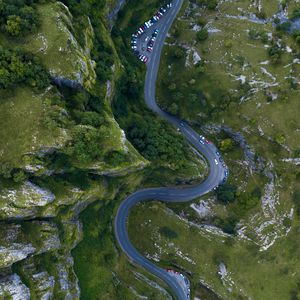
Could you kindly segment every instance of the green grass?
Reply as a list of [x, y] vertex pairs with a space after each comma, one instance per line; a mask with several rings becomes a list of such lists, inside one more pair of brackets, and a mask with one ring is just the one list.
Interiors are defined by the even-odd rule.
[[[131, 214], [129, 222], [129, 235], [134, 244], [143, 254], [152, 256], [159, 252], [160, 266], [177, 268], [179, 266], [192, 274], [190, 278], [193, 285], [192, 292], [197, 294], [197, 287], [201, 278], [214, 290], [225, 299], [242, 299], [246, 296], [255, 299], [288, 299], [294, 289], [299, 296], [298, 284], [300, 277], [297, 267], [299, 263], [297, 235], [299, 228], [299, 222], [295, 220], [293, 229], [287, 238], [282, 239], [266, 252], [259, 252], [257, 247], [250, 242], [217, 236], [188, 225], [166, 209], [164, 204], [154, 203], [149, 203], [136, 206]], [[224, 262], [235, 284], [231, 293], [227, 290], [228, 286], [224, 286], [217, 274], [219, 262]], [[178, 237], [167, 238], [159, 233], [159, 229], [167, 226], [176, 233]], [[195, 263], [191, 263], [177, 255], [179, 250]]]
[[46, 149], [50, 147], [62, 145], [65, 141], [67, 137], [51, 118], [51, 113], [56, 111], [56, 108], [51, 106], [51, 100], [56, 96], [50, 91], [43, 93], [37, 93], [28, 88], [17, 88], [11, 91], [1, 91], [0, 116], [0, 137], [2, 142], [0, 149], [0, 163], [7, 163], [11, 166], [17, 168], [24, 164], [22, 159], [25, 154], [35, 153], [42, 148]]

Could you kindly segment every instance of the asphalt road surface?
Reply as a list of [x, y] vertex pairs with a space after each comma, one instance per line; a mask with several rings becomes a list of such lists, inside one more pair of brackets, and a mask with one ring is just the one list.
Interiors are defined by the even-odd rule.
[[213, 144], [201, 144], [199, 141], [199, 136], [190, 126], [179, 119], [161, 110], [158, 106], [155, 99], [155, 91], [157, 75], [160, 61], [161, 52], [167, 33], [182, 5], [183, 0], [174, 0], [172, 8], [153, 26], [146, 30], [146, 32], [139, 38], [138, 43], [142, 43], [144, 35], [151, 34], [154, 29], [158, 28], [159, 32], [151, 54], [148, 53], [147, 71], [146, 75], [144, 93], [147, 106], [161, 117], [168, 121], [178, 128], [188, 141], [200, 152], [205, 156], [210, 168], [208, 176], [205, 181], [198, 185], [192, 187], [184, 188], [168, 187], [143, 189], [137, 191], [122, 201], [115, 218], [114, 224], [115, 236], [120, 246], [131, 262], [144, 268], [159, 278], [167, 284], [172, 291], [177, 300], [185, 300], [189, 299], [189, 295], [182, 289], [174, 277], [170, 276], [167, 271], [155, 265], [139, 253], [129, 240], [127, 229], [127, 221], [131, 208], [140, 202], [155, 200], [166, 202], [185, 202], [190, 201], [209, 192], [220, 184], [224, 178], [224, 174], [225, 168], [223, 167], [219, 157], [216, 153], [217, 149]]

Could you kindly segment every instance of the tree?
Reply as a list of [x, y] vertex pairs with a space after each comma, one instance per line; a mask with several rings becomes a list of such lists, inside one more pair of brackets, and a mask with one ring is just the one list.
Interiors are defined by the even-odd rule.
[[184, 57], [185, 56], [185, 52], [184, 49], [183, 49], [180, 47], [176, 47], [173, 53], [173, 57], [177, 59], [180, 59]]
[[173, 102], [168, 109], [169, 112], [173, 115], [177, 115], [178, 113], [178, 106], [177, 104]]
[[23, 173], [25, 172], [21, 170], [13, 174], [13, 178], [14, 182], [18, 183], [22, 182], [27, 178], [25, 173]]
[[227, 138], [223, 140], [222, 140], [219, 145], [220, 146], [220, 150], [226, 152], [230, 151], [230, 149], [231, 151], [233, 147], [233, 143], [232, 139], [228, 138]]
[[197, 32], [196, 37], [199, 42], [202, 41], [206, 40], [208, 37], [209, 36], [208, 31], [206, 28], [203, 28]]
[[216, 8], [218, 4], [218, 0], [207, 0], [208, 2], [208, 9], [212, 10], [216, 9]]
[[20, 35], [21, 31], [21, 25], [22, 21], [20, 17], [19, 16], [11, 15], [13, 16], [9, 16], [7, 21], [6, 24], [5, 28], [7, 32], [11, 35], [16, 36]]

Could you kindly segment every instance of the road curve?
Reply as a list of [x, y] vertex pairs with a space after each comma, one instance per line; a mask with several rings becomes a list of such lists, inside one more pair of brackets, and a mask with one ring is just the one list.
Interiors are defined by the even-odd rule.
[[129, 213], [133, 206], [140, 202], [145, 201], [157, 200], [165, 202], [186, 202], [194, 199], [207, 193], [220, 184], [224, 177], [224, 169], [221, 163], [215, 163], [220, 161], [216, 153], [217, 149], [213, 144], [201, 144], [199, 141], [199, 136], [188, 124], [184, 123], [179, 119], [165, 112], [158, 107], [155, 98], [155, 87], [162, 48], [168, 32], [182, 5], [183, 0], [172, 0], [173, 6], [163, 18], [159, 26], [159, 33], [151, 55], [148, 61], [145, 81], [144, 94], [147, 106], [154, 112], [178, 128], [188, 141], [200, 152], [205, 156], [210, 167], [209, 175], [204, 182], [192, 187], [182, 188], [170, 187], [152, 188], [139, 190], [124, 199], [118, 209], [114, 222], [114, 229], [116, 238], [122, 250], [127, 256], [131, 262], [144, 268], [165, 282], [178, 300], [185, 300], [189, 299], [174, 277], [170, 276], [167, 271], [155, 265], [139, 253], [129, 240], [127, 229], [127, 221]]

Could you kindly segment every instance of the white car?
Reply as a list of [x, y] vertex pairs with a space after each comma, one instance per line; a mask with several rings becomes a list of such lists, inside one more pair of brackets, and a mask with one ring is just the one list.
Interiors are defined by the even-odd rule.
[[217, 159], [214, 159], [216, 165], [218, 165], [218, 163]]

